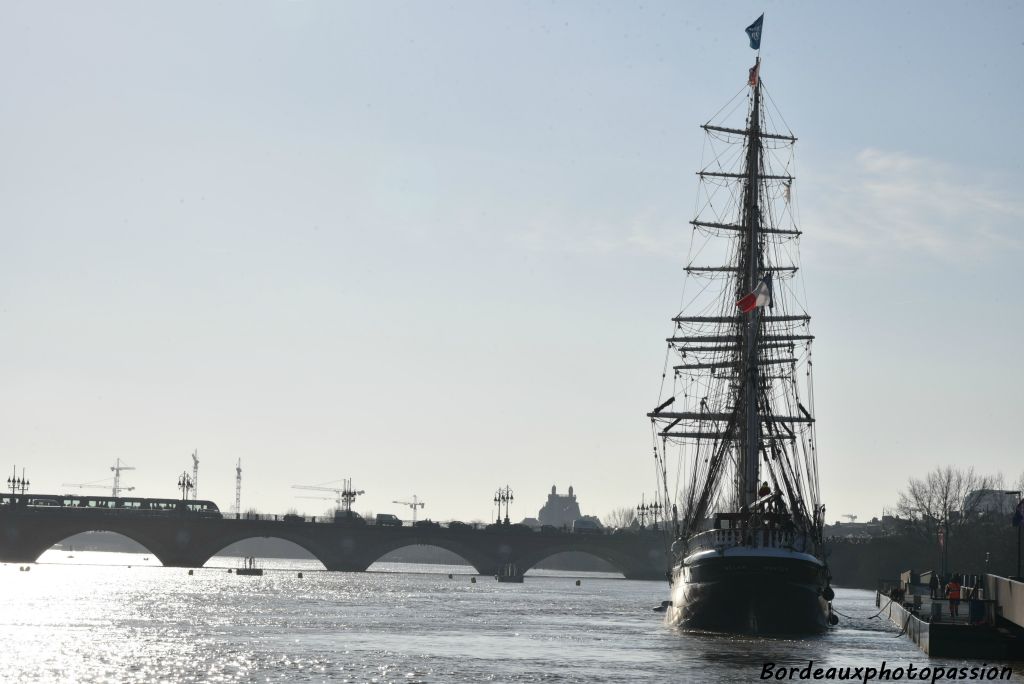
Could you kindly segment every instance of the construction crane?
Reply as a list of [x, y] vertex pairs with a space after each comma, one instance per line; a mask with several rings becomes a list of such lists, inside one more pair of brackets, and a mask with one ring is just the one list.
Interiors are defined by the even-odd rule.
[[192, 489], [193, 499], [198, 499], [197, 487], [198, 485], [198, 471], [199, 461], [197, 457], [197, 450], [194, 450], [191, 456], [193, 461], [193, 466]]
[[[106, 489], [112, 487], [109, 483], [110, 478], [105, 478], [105, 479], [87, 483], [62, 483], [61, 487], [93, 488]], [[128, 492], [133, 491], [136, 487], [119, 487], [117, 491], [124, 491]]]
[[353, 490], [351, 479], [345, 479], [341, 481], [343, 485], [341, 488], [332, 487], [328, 487], [321, 485], [312, 486], [306, 485], [292, 485], [292, 488], [306, 490], [329, 492], [333, 492], [335, 497], [322, 497], [325, 498], [333, 498], [338, 508], [347, 514], [351, 512], [352, 503], [356, 497], [365, 493], [365, 490]]
[[114, 474], [112, 489], [112, 497], [118, 497], [123, 488], [120, 485], [121, 472], [127, 470], [134, 470], [137, 468], [125, 465], [122, 465], [119, 457], [114, 465], [110, 469]]
[[855, 523], [858, 518], [858, 516], [857, 515], [849, 514], [843, 514], [843, 516], [841, 517], [847, 518], [850, 522], [851, 523]]
[[330, 510], [326, 515], [333, 515], [337, 509], [337, 498], [334, 496], [302, 495], [297, 495], [296, 498], [304, 499], [323, 500], [328, 500], [335, 501], [335, 507]]
[[415, 525], [417, 517], [417, 509], [425, 507], [425, 502], [420, 501], [416, 495], [413, 495], [411, 501], [394, 501], [391, 503], [408, 506], [412, 509], [413, 519], [413, 524]]
[[241, 487], [242, 475], [241, 460], [239, 457], [236, 467], [236, 482], [235, 501], [234, 505], [236, 518], [240, 518], [240, 505]]

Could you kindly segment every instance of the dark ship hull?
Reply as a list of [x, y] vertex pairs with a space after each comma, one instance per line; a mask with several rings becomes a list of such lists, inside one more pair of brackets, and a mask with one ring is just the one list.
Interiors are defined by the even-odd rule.
[[738, 547], [723, 552], [707, 551], [691, 555], [673, 570], [672, 607], [667, 616], [671, 624], [688, 629], [757, 634], [812, 634], [827, 630], [829, 622], [829, 604], [823, 595], [828, 585], [827, 572], [822, 562], [809, 554], [777, 549], [759, 549]]

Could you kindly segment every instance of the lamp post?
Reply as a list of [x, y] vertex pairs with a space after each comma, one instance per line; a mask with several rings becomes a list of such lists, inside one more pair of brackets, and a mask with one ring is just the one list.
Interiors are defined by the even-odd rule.
[[1024, 502], [1021, 498], [1021, 490], [1010, 490], [1005, 492], [1007, 494], [1014, 494], [1017, 502], [1014, 511], [1012, 520], [1013, 524], [1017, 531], [1017, 566], [1016, 577], [1019, 581], [1021, 577], [1021, 549], [1022, 527], [1024, 527], [1024, 522], [1021, 518], [1024, 513]]
[[657, 524], [658, 516], [663, 507], [658, 503], [645, 504], [645, 496], [642, 496], [642, 503], [636, 507], [638, 517], [640, 524], [640, 528], [644, 529], [647, 518], [650, 517], [653, 521], [653, 528], [657, 530]]
[[509, 514], [509, 503], [514, 500], [513, 493], [509, 486], [507, 484], [506, 487], [498, 489], [495, 495], [494, 500], [498, 508], [498, 522], [501, 523], [501, 508], [503, 503], [505, 507], [505, 512], [504, 525], [510, 525]]
[[11, 490], [12, 496], [17, 493], [24, 495], [31, 483], [25, 478], [24, 467], [22, 473], [22, 477], [17, 477], [16, 466], [12, 466], [12, 476], [7, 479], [7, 483]]
[[183, 472], [181, 476], [179, 477], [177, 486], [182, 492], [182, 501], [186, 500], [188, 492], [193, 486], [193, 482], [187, 472]]
[[648, 509], [651, 514], [653, 523], [652, 524], [652, 528], [657, 531], [658, 528], [658, 520], [661, 514], [662, 510], [662, 505], [656, 502], [648, 505]]
[[638, 519], [640, 523], [640, 529], [644, 529], [645, 527], [646, 518], [648, 514], [648, 508], [642, 498], [642, 503], [636, 507], [637, 515]]

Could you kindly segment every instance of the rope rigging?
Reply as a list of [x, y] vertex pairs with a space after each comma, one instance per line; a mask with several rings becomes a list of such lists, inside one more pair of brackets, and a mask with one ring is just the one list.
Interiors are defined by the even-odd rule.
[[[699, 531], [719, 503], [743, 501], [741, 408], [747, 400], [756, 402], [761, 421], [756, 458], [763, 463], [764, 480], [781, 492], [798, 528], [811, 534], [818, 524], [819, 489], [814, 432], [811, 342], [806, 308], [786, 279], [803, 275], [775, 269], [799, 265], [799, 233], [792, 175], [795, 168], [794, 137], [766, 91], [757, 113], [773, 134], [764, 138], [727, 125], [744, 101], [752, 118], [754, 96], [740, 97], [744, 87], [708, 121], [705, 136], [693, 227], [687, 258], [688, 267], [737, 264], [737, 270], [689, 271], [686, 282], [696, 277], [698, 286], [688, 294], [684, 285], [679, 311], [667, 349], [658, 406], [671, 396], [680, 415], [699, 415], [681, 427], [682, 418], [661, 418], [652, 413], [652, 439], [663, 509], [677, 507], [684, 535]], [[761, 369], [755, 397], [743, 397], [744, 354], [739, 340], [744, 340], [745, 317], [737, 312], [735, 302], [751, 291], [746, 277], [749, 253], [757, 255], [758, 271], [773, 273], [771, 305], [758, 325], [765, 332], [753, 352]], [[758, 145], [756, 194], [756, 232], [729, 228], [745, 224], [746, 178], [741, 172], [751, 145]], [[757, 240], [753, 252], [748, 252], [747, 232]], [[730, 414], [728, 422], [711, 417]]]

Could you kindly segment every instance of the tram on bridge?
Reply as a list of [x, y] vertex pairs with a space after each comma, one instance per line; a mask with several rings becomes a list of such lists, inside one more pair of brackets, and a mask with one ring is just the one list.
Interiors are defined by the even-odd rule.
[[89, 495], [13, 494], [0, 494], [0, 506], [42, 511], [57, 509], [72, 511], [78, 510], [119, 514], [144, 514], [151, 515], [187, 513], [209, 518], [223, 518], [217, 505], [212, 501], [200, 500], [161, 499], [134, 497], [109, 497]]

